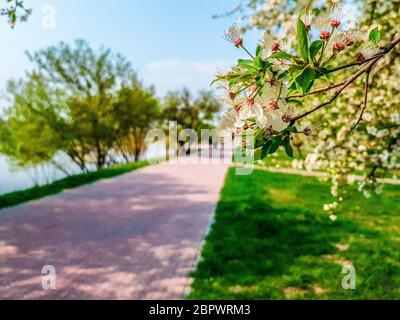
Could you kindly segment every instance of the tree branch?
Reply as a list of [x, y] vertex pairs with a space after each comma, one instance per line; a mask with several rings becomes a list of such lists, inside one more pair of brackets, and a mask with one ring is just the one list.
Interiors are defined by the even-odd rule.
[[351, 128], [348, 133], [349, 134], [351, 134], [357, 127], [362, 120], [364, 113], [367, 107], [368, 97], [369, 86], [370, 72], [372, 70], [368, 70], [367, 72], [365, 85], [364, 92], [364, 104], [359, 117], [357, 121]]

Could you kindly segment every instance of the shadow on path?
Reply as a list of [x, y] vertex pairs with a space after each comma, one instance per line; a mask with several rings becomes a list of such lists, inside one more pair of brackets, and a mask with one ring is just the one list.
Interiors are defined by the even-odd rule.
[[[183, 164], [179, 165], [163, 164], [144, 169], [112, 179], [65, 192], [61, 194], [2, 211], [0, 217], [0, 298], [7, 299], [180, 299], [185, 293], [189, 284], [188, 274], [193, 270], [207, 227], [211, 222], [228, 164]], [[42, 290], [41, 268], [46, 265], [55, 266], [57, 274], [57, 290]]]

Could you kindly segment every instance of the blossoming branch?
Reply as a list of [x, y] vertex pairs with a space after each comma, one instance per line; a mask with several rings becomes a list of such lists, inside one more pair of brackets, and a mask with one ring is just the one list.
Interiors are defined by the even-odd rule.
[[[245, 42], [239, 29], [233, 25], [226, 33], [224, 37], [236, 47], [242, 49], [250, 57], [246, 59], [239, 59], [237, 65], [227, 72], [218, 74], [213, 83], [218, 83], [226, 92], [225, 103], [231, 106], [223, 118], [220, 126], [222, 136], [231, 135], [242, 140], [249, 133], [254, 134], [255, 145], [251, 147], [256, 160], [263, 159], [269, 154], [275, 153], [282, 145], [288, 155], [293, 157], [293, 148], [291, 142], [294, 134], [302, 134], [309, 137], [316, 134], [316, 126], [301, 126], [301, 120], [311, 114], [331, 104], [357, 79], [365, 74], [364, 105], [360, 114], [356, 118], [348, 133], [352, 132], [362, 120], [367, 104], [370, 72], [379, 59], [391, 51], [400, 41], [400, 35], [396, 35], [392, 42], [380, 48], [379, 43], [381, 34], [379, 28], [373, 28], [367, 38], [355, 28], [346, 27], [343, 10], [340, 5], [334, 5], [326, 15], [316, 15], [306, 10], [300, 13], [297, 22], [297, 32], [295, 44], [289, 42], [266, 31], [254, 55], [245, 46]], [[301, 99], [307, 96], [323, 92], [327, 93], [336, 89], [328, 100], [316, 106], [304, 108]], [[338, 83], [331, 83], [332, 74], [354, 67], [358, 67], [349, 77]], [[335, 66], [335, 62], [339, 56], [345, 56], [349, 63]], [[350, 47], [356, 48], [355, 54], [351, 55]], [[317, 85], [322, 82], [328, 82], [328, 86]]]

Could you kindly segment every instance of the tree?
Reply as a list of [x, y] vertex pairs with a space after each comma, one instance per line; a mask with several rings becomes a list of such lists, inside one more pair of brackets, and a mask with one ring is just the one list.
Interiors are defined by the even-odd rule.
[[68, 144], [65, 151], [83, 169], [87, 169], [88, 163], [94, 163], [99, 169], [111, 161], [110, 154], [115, 143], [117, 133], [115, 119], [111, 116], [113, 109], [113, 100], [116, 92], [132, 79], [136, 77], [129, 62], [119, 54], [113, 55], [109, 49], [101, 48], [97, 53], [83, 40], [76, 40], [74, 48], [62, 42], [58, 45], [44, 49], [32, 54], [28, 53], [29, 59], [37, 65], [36, 73], [40, 74], [50, 87], [59, 88], [68, 96], [66, 103], [67, 107], [64, 137]]
[[154, 88], [144, 88], [142, 84], [134, 78], [131, 82], [121, 88], [117, 93], [113, 109], [115, 120], [118, 125], [118, 140], [116, 144], [117, 148], [128, 163], [132, 159], [137, 162], [145, 150], [146, 146], [146, 134], [160, 117], [160, 108], [158, 99], [155, 96]]
[[65, 172], [65, 169], [53, 158], [62, 147], [63, 140], [61, 136], [62, 130], [55, 130], [57, 127], [56, 123], [60, 122], [59, 115], [63, 109], [61, 102], [62, 100], [62, 94], [59, 90], [53, 91], [49, 91], [44, 81], [39, 76], [34, 76], [27, 82], [15, 82], [11, 81], [8, 85], [8, 91], [14, 96], [13, 106], [5, 111], [7, 119], [0, 122], [0, 152], [8, 156], [17, 166], [26, 167], [37, 166], [49, 162]]

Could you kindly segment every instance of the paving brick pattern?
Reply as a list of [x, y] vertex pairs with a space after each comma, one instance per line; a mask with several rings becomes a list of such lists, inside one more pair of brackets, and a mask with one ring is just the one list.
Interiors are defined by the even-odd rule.
[[[195, 267], [205, 234], [213, 218], [213, 214], [229, 163], [230, 153], [226, 151], [224, 163], [196, 164], [193, 156], [180, 163], [168, 163], [147, 167], [138, 171], [59, 194], [26, 204], [0, 211], [0, 299], [180, 299], [186, 295], [191, 282], [188, 275]], [[46, 265], [54, 266], [56, 271], [56, 290], [42, 290], [42, 268]]]

